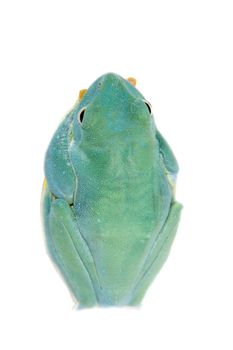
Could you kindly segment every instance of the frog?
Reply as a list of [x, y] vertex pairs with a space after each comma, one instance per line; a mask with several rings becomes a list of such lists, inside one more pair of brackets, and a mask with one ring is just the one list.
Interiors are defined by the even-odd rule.
[[41, 199], [42, 217], [48, 254], [59, 271], [76, 303], [78, 308], [139, 306], [157, 274], [167, 259], [177, 231], [183, 205], [175, 200], [175, 189], [176, 177], [179, 169], [177, 161], [171, 148], [156, 126], [151, 105], [136, 87], [136, 79], [132, 78], [125, 79], [116, 73], [106, 73], [93, 82], [88, 89], [81, 90], [77, 102], [60, 123], [51, 140], [46, 152], [44, 164], [45, 178]]

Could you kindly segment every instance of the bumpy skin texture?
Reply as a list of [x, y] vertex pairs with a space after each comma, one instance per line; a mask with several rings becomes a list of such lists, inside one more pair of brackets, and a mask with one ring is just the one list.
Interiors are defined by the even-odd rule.
[[[155, 276], [162, 266], [167, 257], [176, 232], [182, 206], [174, 200], [174, 188], [178, 165], [170, 147], [155, 126], [153, 118], [143, 96], [128, 81], [113, 73], [108, 73], [96, 80], [87, 91], [82, 100], [78, 102], [62, 122], [55, 133], [47, 151], [45, 161], [45, 175], [47, 184], [44, 188], [42, 196], [42, 211], [48, 250], [51, 257], [60, 270], [74, 297], [79, 303], [79, 307], [108, 306], [139, 305]], [[85, 106], [85, 111], [82, 123], [78, 122], [78, 114]]]

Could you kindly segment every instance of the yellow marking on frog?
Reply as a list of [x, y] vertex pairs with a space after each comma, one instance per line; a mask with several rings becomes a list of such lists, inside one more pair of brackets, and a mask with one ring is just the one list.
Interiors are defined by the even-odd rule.
[[136, 86], [137, 82], [135, 78], [131, 77], [130, 77], [126, 79], [128, 80], [128, 82], [132, 84], [134, 86]]
[[47, 186], [47, 181], [45, 177], [43, 183], [42, 189], [43, 187], [43, 192], [45, 190]]
[[87, 89], [83, 89], [79, 91], [79, 99], [78, 97], [79, 101], [82, 100], [83, 97], [87, 91]]

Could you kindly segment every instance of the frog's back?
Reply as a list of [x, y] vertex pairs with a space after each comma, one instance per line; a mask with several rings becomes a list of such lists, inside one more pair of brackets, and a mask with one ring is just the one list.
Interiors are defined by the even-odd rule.
[[[85, 156], [80, 156], [79, 164], [83, 161], [83, 167], [79, 166], [76, 171], [79, 182], [75, 204], [75, 209], [80, 231], [84, 237], [92, 253], [100, 280], [100, 284], [104, 291], [103, 303], [113, 305], [128, 303], [137, 280], [143, 267], [144, 262], [150, 251], [151, 247], [159, 232], [168, 214], [171, 201], [171, 191], [159, 162], [159, 155], [158, 144], [155, 137], [140, 141], [130, 137], [128, 141], [116, 144], [111, 140], [109, 144], [101, 149], [90, 148], [85, 150]], [[85, 176], [80, 170], [85, 168]]]

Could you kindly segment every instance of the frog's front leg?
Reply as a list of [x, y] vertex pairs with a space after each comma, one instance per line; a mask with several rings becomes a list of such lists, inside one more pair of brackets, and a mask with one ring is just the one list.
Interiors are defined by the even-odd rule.
[[67, 202], [62, 199], [54, 199], [50, 192], [47, 190], [44, 194], [43, 202], [45, 231], [50, 255], [55, 263], [61, 271], [64, 278], [68, 284], [76, 300], [79, 300], [79, 307], [90, 307], [96, 305], [98, 302], [98, 296], [100, 292], [100, 285], [92, 255], [87, 245], [79, 231], [76, 219], [72, 209]]
[[70, 204], [72, 204], [74, 199], [76, 188], [77, 190], [77, 180], [69, 155], [69, 150], [72, 139], [72, 129], [73, 117], [71, 111], [60, 124], [53, 137], [46, 153], [45, 162], [45, 176], [50, 190], [54, 195], [56, 197], [64, 199]]
[[167, 258], [173, 241], [177, 230], [178, 225], [182, 207], [183, 206], [175, 201], [171, 206], [169, 214], [167, 219], [162, 229], [153, 245], [151, 252], [146, 260], [143, 268], [139, 278], [133, 291], [131, 300], [130, 305], [138, 305], [143, 298], [149, 286], [153, 280], [156, 275], [159, 271]]

